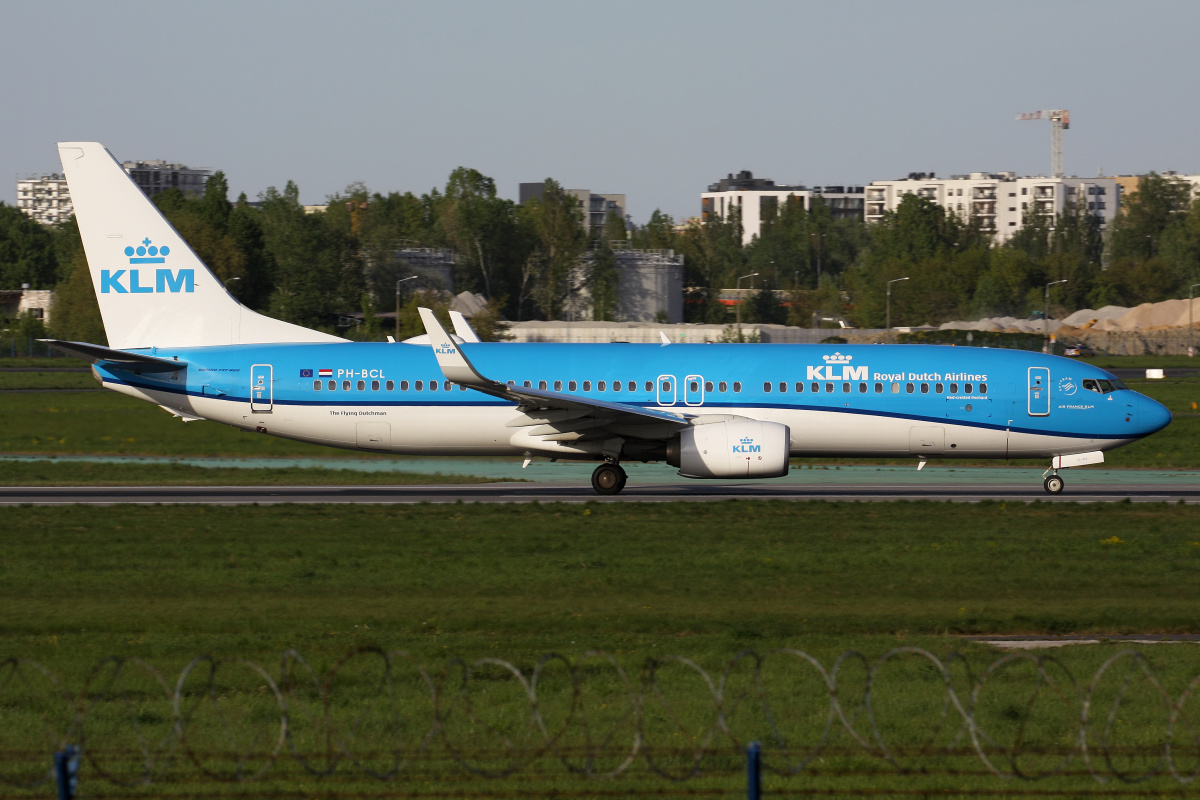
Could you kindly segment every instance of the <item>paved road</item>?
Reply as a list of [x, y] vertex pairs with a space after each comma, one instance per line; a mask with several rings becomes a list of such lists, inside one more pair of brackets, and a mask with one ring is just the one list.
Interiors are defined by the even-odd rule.
[[139, 504], [201, 504], [224, 505], [308, 503], [394, 504], [474, 502], [522, 503], [537, 502], [692, 502], [730, 500], [780, 500], [875, 501], [918, 500], [972, 502], [991, 500], [1014, 502], [1180, 502], [1200, 505], [1200, 484], [1151, 486], [1144, 483], [1081, 484], [1056, 497], [1044, 493], [1039, 484], [1004, 484], [957, 483], [938, 486], [868, 485], [857, 483], [812, 485], [755, 483], [630, 485], [620, 496], [597, 496], [588, 485], [531, 482], [464, 485], [374, 486], [199, 487], [0, 487], [0, 505], [34, 504], [39, 505], [132, 503]]

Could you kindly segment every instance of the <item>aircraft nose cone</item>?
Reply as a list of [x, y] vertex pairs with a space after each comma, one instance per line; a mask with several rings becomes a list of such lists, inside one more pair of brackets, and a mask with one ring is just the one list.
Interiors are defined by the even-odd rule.
[[1144, 395], [1139, 394], [1136, 404], [1136, 423], [1140, 433], [1146, 435], [1151, 434], [1162, 429], [1170, 423], [1172, 416], [1168, 409], [1160, 403]]

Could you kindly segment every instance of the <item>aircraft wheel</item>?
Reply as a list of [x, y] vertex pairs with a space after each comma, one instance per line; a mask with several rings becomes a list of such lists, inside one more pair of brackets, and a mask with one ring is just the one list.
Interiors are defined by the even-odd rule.
[[1044, 483], [1045, 491], [1050, 494], [1059, 494], [1063, 491], [1065, 484], [1062, 478], [1057, 475], [1052, 475], [1047, 477]]
[[605, 463], [598, 466], [594, 471], [592, 477], [592, 485], [597, 494], [612, 495], [619, 493], [625, 487], [627, 476], [624, 470], [618, 465]]

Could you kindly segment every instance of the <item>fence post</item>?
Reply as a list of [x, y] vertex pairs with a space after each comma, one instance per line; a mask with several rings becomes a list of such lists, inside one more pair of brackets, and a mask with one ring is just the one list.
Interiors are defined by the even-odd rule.
[[752, 742], [747, 749], [747, 800], [760, 800], [761, 796], [761, 747], [759, 742]]
[[70, 745], [54, 754], [54, 770], [57, 784], [59, 800], [75, 800], [78, 778], [80, 748], [75, 745]]

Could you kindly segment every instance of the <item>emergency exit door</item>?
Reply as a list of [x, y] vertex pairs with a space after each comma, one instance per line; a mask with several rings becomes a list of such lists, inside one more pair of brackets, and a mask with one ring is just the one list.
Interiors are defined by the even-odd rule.
[[263, 364], [258, 364], [251, 367], [251, 384], [250, 388], [251, 404], [251, 411], [261, 413], [271, 412], [273, 407], [272, 392], [272, 382], [273, 369], [271, 365]]
[[1050, 414], [1050, 369], [1043, 367], [1029, 367], [1028, 372], [1028, 379], [1027, 400], [1028, 414], [1032, 416], [1044, 416]]

